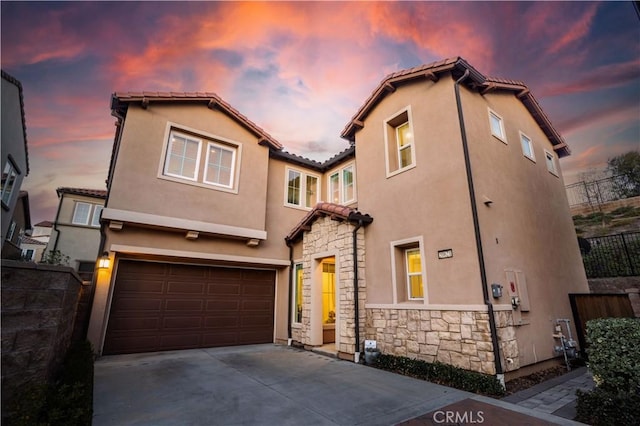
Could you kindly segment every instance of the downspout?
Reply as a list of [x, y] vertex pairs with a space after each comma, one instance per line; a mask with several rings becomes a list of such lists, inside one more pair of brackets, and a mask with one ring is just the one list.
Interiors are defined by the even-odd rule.
[[292, 346], [292, 319], [293, 311], [292, 313], [293, 295], [293, 278], [294, 270], [293, 249], [293, 245], [291, 241], [287, 238], [285, 238], [285, 242], [289, 249], [289, 259], [290, 263], [289, 278], [289, 292], [288, 299], [287, 318], [288, 346]]
[[359, 218], [356, 226], [353, 231], [353, 257], [354, 279], [353, 283], [354, 289], [354, 313], [355, 319], [354, 323], [355, 329], [355, 345], [354, 362], [359, 363], [361, 353], [360, 346], [360, 335], [359, 312], [359, 297], [358, 274], [357, 247], [357, 232], [363, 225], [363, 219]]
[[[64, 192], [62, 192], [57, 211], [56, 216], [55, 222], [53, 227], [56, 232], [56, 237], [53, 248], [50, 252], [55, 252], [57, 249], [59, 239], [60, 231], [58, 228], [59, 217], [63, 200], [64, 198]], [[44, 252], [43, 254], [43, 259], [44, 257]]]
[[482, 290], [484, 302], [488, 309], [489, 323], [493, 349], [496, 374], [498, 379], [504, 388], [504, 373], [502, 367], [496, 324], [494, 316], [493, 306], [490, 300], [489, 295], [484, 257], [480, 232], [480, 227], [474, 187], [467, 139], [460, 94], [459, 85], [463, 81], [469, 76], [470, 71], [467, 68], [465, 72], [454, 84], [455, 94], [464, 154], [466, 173], [469, 191], [474, 228], [477, 252], [480, 270]]

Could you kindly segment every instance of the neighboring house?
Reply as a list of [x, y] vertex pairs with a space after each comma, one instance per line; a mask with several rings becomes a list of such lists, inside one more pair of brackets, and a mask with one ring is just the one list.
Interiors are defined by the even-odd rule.
[[49, 221], [42, 221], [35, 225], [34, 225], [30, 235], [28, 234], [22, 241], [20, 247], [22, 250], [22, 258], [26, 260], [37, 262], [41, 261], [48, 242], [50, 238], [53, 225], [53, 222]]
[[46, 248], [45, 257], [51, 252], [59, 252], [62, 256], [69, 256], [69, 265], [75, 269], [83, 280], [91, 281], [94, 273], [100, 242], [100, 216], [107, 195], [105, 190], [61, 187], [56, 190], [59, 200], [58, 210], [51, 231], [51, 235]]
[[25, 234], [31, 229], [31, 225], [29, 199], [27, 191], [19, 191], [7, 232], [3, 241], [2, 254], [1, 258], [17, 260], [23, 258], [22, 244], [25, 238]]
[[104, 239], [101, 249], [109, 254], [110, 266], [99, 270], [88, 336], [99, 354], [109, 354], [286, 341], [310, 348], [322, 346], [342, 358], [358, 361], [365, 339], [375, 340], [382, 352], [439, 361], [490, 374], [499, 374], [556, 357], [555, 319], [572, 317], [567, 293], [589, 292], [566, 198], [558, 160], [570, 151], [523, 83], [485, 77], [462, 59], [455, 58], [395, 73], [384, 79], [344, 129], [342, 134], [352, 145], [323, 164], [285, 152], [277, 141], [213, 93], [114, 93], [111, 113], [119, 119], [107, 183], [109, 194], [102, 216]]
[[25, 118], [22, 86], [19, 81], [5, 72], [1, 71], [2, 82], [1, 89], [1, 160], [2, 174], [0, 194], [0, 201], [2, 209], [1, 216], [2, 247], [4, 252], [5, 241], [13, 240], [9, 236], [14, 218], [14, 210], [18, 202], [20, 190], [23, 180], [29, 174]]

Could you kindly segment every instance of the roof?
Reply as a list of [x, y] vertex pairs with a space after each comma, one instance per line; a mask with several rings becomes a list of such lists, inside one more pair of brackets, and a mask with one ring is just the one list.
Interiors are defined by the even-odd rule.
[[371, 216], [360, 213], [357, 209], [337, 204], [325, 202], [320, 202], [310, 211], [302, 219], [285, 238], [286, 241], [293, 242], [297, 240], [302, 236], [304, 232], [310, 230], [313, 222], [319, 218], [329, 216], [335, 220], [355, 222], [362, 221], [364, 225], [370, 224], [373, 220]]
[[254, 134], [259, 137], [259, 144], [264, 144], [275, 149], [282, 149], [282, 145], [266, 132], [213, 92], [152, 92], [145, 91], [141, 92], [117, 92], [112, 95], [112, 101], [111, 108], [124, 116], [129, 103], [140, 103], [145, 110], [151, 102], [155, 103], [160, 102], [198, 103], [206, 105], [210, 109], [218, 109], [237, 121]]
[[284, 161], [295, 164], [323, 173], [344, 161], [351, 158], [355, 157], [355, 145], [350, 145], [348, 148], [330, 158], [324, 162], [320, 162], [300, 156], [284, 151], [270, 151], [270, 157], [283, 160]]
[[33, 226], [44, 227], [48, 227], [50, 228], [54, 226], [53, 222], [49, 221], [42, 221], [38, 223]]
[[42, 245], [46, 246], [48, 244], [27, 236], [23, 236], [21, 241], [21, 245]]
[[0, 73], [3, 79], [17, 86], [19, 93], [20, 113], [21, 111], [22, 124], [24, 139], [25, 154], [26, 168], [26, 172], [25, 176], [29, 175], [29, 163], [27, 142], [26, 119], [24, 108], [23, 90], [21, 82], [3, 70], [0, 70]]
[[106, 199], [107, 195], [107, 190], [88, 189], [82, 188], [58, 187], [56, 191], [59, 197], [62, 193], [69, 194], [87, 196], [97, 198]]
[[351, 141], [355, 141], [355, 133], [364, 126], [364, 121], [368, 115], [381, 100], [401, 85], [429, 79], [435, 82], [444, 74], [449, 74], [454, 78], [459, 78], [468, 70], [470, 75], [463, 83], [472, 90], [476, 90], [482, 94], [492, 91], [506, 91], [513, 92], [516, 96], [522, 102], [553, 145], [559, 157], [570, 156], [570, 149], [560, 134], [553, 126], [535, 98], [524, 83], [519, 81], [485, 76], [460, 57], [454, 57], [424, 65], [399, 71], [386, 76], [359, 109], [342, 131], [341, 136]]

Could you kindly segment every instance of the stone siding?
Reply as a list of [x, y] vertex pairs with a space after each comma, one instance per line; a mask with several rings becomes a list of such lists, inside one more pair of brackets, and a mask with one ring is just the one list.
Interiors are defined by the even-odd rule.
[[[419, 359], [429, 362], [440, 362], [469, 370], [495, 375], [495, 361], [490, 331], [488, 312], [410, 309], [367, 308], [366, 339], [377, 340], [377, 345], [382, 353]], [[507, 311], [500, 311], [495, 314], [504, 369], [509, 371], [519, 369], [518, 348], [512, 313]]]
[[2, 397], [2, 416], [5, 417], [7, 408], [14, 394], [29, 383], [37, 383], [51, 379], [61, 365], [71, 341], [75, 315], [82, 281], [72, 268], [59, 266], [39, 265], [32, 263], [2, 260], [1, 307], [2, 328], [1, 333]]
[[[339, 312], [336, 332], [339, 343], [338, 351], [347, 354], [352, 354], [356, 353], [355, 342], [356, 338], [355, 331], [354, 296], [353, 233], [355, 225], [347, 222], [333, 220], [329, 217], [322, 217], [313, 223], [310, 231], [305, 232], [303, 239], [303, 298], [302, 321], [301, 326], [294, 326], [292, 333], [293, 339], [306, 345], [310, 345], [312, 293], [312, 268], [317, 253], [336, 252], [336, 294], [340, 296], [336, 301], [336, 308]], [[357, 235], [359, 308], [360, 336], [364, 336], [366, 286], [365, 279], [364, 228], [360, 228]]]

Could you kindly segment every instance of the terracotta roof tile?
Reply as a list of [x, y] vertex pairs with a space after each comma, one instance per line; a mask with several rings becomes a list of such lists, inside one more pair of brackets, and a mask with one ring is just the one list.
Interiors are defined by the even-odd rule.
[[33, 226], [46, 227], [53, 227], [53, 222], [49, 221], [42, 221], [38, 223]]
[[46, 245], [46, 243], [34, 239], [27, 236], [23, 236], [21, 240], [21, 244], [38, 245]]
[[373, 220], [370, 216], [359, 213], [357, 209], [333, 203], [324, 202], [320, 202], [310, 211], [309, 211], [284, 239], [288, 241], [295, 241], [302, 236], [303, 232], [309, 228], [314, 221], [321, 217], [328, 216], [338, 220], [352, 220], [365, 219], [367, 224]]
[[106, 199], [107, 195], [107, 190], [88, 189], [82, 188], [58, 187], [56, 191], [59, 195], [62, 193], [72, 194], [77, 195], [81, 195], [99, 198]]

